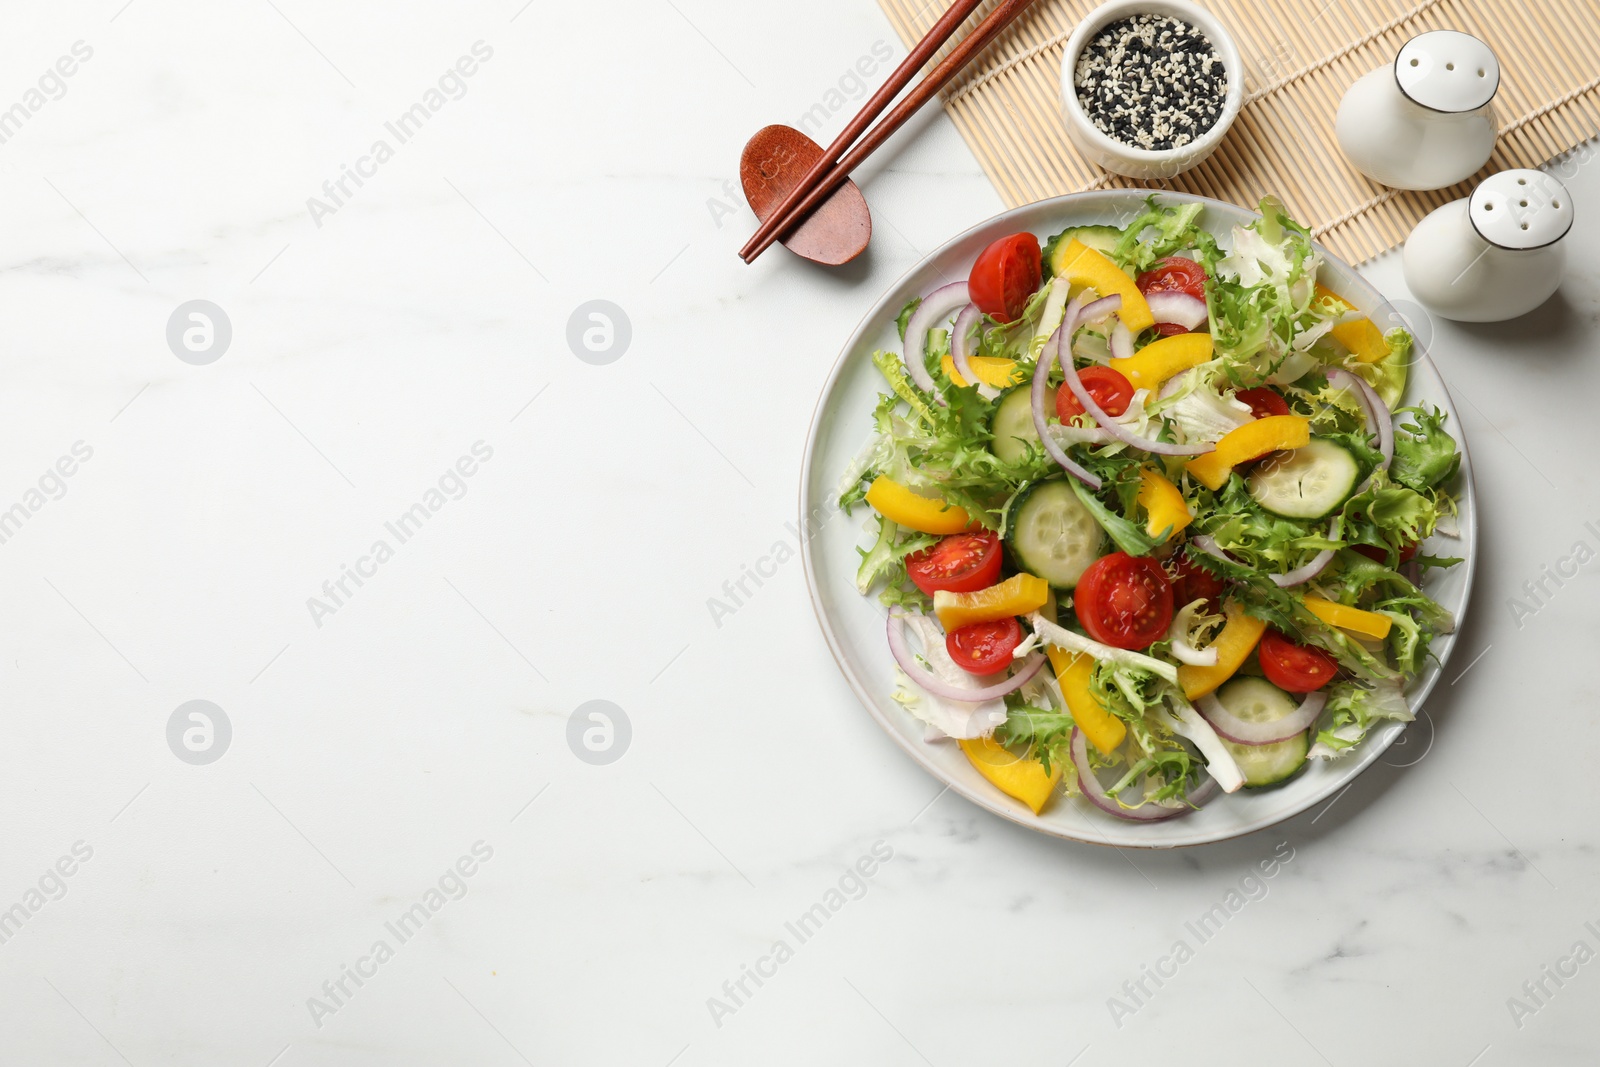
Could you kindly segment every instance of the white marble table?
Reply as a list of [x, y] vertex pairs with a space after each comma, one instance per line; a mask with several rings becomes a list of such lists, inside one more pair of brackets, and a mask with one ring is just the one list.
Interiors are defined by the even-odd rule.
[[[849, 117], [857, 60], [903, 51], [865, 0], [781, 7], [689, 0], [613, 5], [102, 1], [17, 11], [0, 44], [1, 189], [0, 360], [0, 737], [0, 988], [7, 1006], [0, 1064], [179, 1065], [1028, 1063], [1585, 1064], [1595, 1061], [1600, 967], [1569, 958], [1600, 947], [1594, 819], [1595, 563], [1519, 619], [1508, 601], [1579, 544], [1600, 548], [1595, 466], [1600, 167], [1569, 168], [1578, 217], [1570, 281], [1556, 301], [1526, 321], [1490, 327], [1435, 326], [1434, 348], [1466, 417], [1485, 507], [1477, 592], [1461, 656], [1409, 745], [1326, 809], [1234, 844], [1169, 854], [1126, 854], [1040, 839], [940, 792], [859, 710], [819, 638], [791, 544], [801, 444], [823, 374], [862, 309], [924, 252], [1002, 205], [945, 118], [926, 115], [864, 177], [879, 229], [864, 260], [829, 274], [775, 253], [747, 269], [734, 256], [751, 223], [732, 185], [742, 140], [762, 123], [825, 115], [829, 136]], [[592, 299], [623, 308], [632, 336], [599, 356], [568, 344], [569, 318]], [[168, 319], [192, 299], [221, 308], [232, 339], [181, 316], [169, 348]], [[1398, 261], [1387, 257], [1370, 276], [1403, 298]], [[611, 702], [610, 726], [571, 719], [588, 701]], [[732, 614], [709, 606], [757, 566]]]

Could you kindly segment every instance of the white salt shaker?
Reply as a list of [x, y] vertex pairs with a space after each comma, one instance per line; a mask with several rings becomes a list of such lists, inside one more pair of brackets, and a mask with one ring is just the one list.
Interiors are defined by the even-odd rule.
[[1467, 179], [1489, 160], [1497, 134], [1490, 106], [1501, 76], [1498, 61], [1488, 45], [1472, 35], [1450, 29], [1426, 32], [1408, 41], [1401, 49], [1392, 67], [1380, 67], [1357, 80], [1345, 94], [1336, 113], [1335, 130], [1340, 146], [1353, 166], [1378, 183], [1398, 189], [1425, 190], [1442, 188]]
[[1532, 311], [1555, 293], [1561, 282], [1565, 257], [1563, 241], [1573, 222], [1573, 208], [1565, 187], [1555, 178], [1539, 170], [1520, 169], [1500, 172], [1484, 180], [1468, 198], [1456, 200], [1430, 213], [1416, 226], [1404, 246], [1403, 265], [1407, 284], [1416, 298], [1431, 310], [1447, 318], [1466, 321], [1502, 321]]

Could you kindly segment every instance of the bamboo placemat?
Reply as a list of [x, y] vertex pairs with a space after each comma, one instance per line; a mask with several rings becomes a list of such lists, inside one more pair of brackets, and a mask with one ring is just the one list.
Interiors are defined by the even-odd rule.
[[[967, 71], [942, 92], [944, 107], [1010, 207], [1069, 192], [1155, 184], [1249, 206], [1271, 192], [1330, 249], [1350, 262], [1361, 263], [1401, 243], [1428, 211], [1467, 194], [1481, 176], [1508, 168], [1540, 166], [1600, 133], [1600, 0], [1201, 0], [1234, 34], [1246, 64], [1245, 105], [1222, 145], [1208, 161], [1170, 181], [1146, 183], [1109, 174], [1080, 157], [1068, 141], [1060, 104], [1061, 66], [1066, 40], [1097, 0], [1039, 0]], [[1355, 78], [1391, 60], [1405, 41], [1427, 29], [1462, 29], [1488, 42], [1500, 60], [1503, 77], [1493, 105], [1501, 134], [1493, 156], [1479, 176], [1449, 189], [1420, 193], [1393, 191], [1369, 181], [1346, 162], [1334, 137], [1333, 122], [1339, 99]], [[908, 48], [949, 7], [945, 0], [878, 0]], [[975, 12], [966, 29], [995, 7], [995, 0]]]

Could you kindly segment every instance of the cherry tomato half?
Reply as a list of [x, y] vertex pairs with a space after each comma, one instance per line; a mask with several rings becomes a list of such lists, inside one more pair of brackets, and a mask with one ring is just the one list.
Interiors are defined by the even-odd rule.
[[1134, 557], [1120, 551], [1096, 560], [1083, 574], [1074, 592], [1074, 605], [1078, 619], [1090, 637], [1104, 644], [1130, 650], [1143, 650], [1166, 635], [1174, 613], [1173, 589], [1160, 564], [1148, 557]]
[[1202, 265], [1194, 261], [1180, 257], [1172, 256], [1159, 260], [1150, 270], [1140, 273], [1135, 281], [1140, 291], [1147, 295], [1156, 292], [1180, 292], [1204, 300], [1206, 273]]
[[1028, 300], [1039, 287], [1042, 276], [1042, 256], [1037, 238], [1032, 233], [1018, 233], [1000, 239], [990, 244], [978, 257], [969, 275], [969, 294], [972, 301], [982, 312], [1001, 322], [1011, 322], [1021, 315]]
[[1290, 415], [1291, 411], [1287, 401], [1275, 390], [1265, 386], [1237, 391], [1237, 399], [1249, 406], [1254, 417], [1258, 419], [1274, 416]]
[[963, 626], [946, 635], [946, 647], [950, 656], [963, 670], [976, 675], [990, 675], [1005, 669], [1013, 661], [1012, 653], [1023, 641], [1022, 629], [1016, 617], [1008, 617]]
[[1175, 555], [1169, 563], [1174, 589], [1174, 603], [1179, 606], [1186, 605], [1196, 600], [1204, 600], [1214, 605], [1226, 587], [1224, 581], [1194, 562], [1186, 551]]
[[1189, 329], [1177, 323], [1168, 322], [1154, 324], [1153, 329], [1160, 337], [1168, 337], [1191, 332]]
[[[1386, 563], [1388, 558], [1387, 552], [1379, 547], [1365, 545], [1356, 545], [1352, 548], [1359, 553], [1379, 563]], [[1399, 554], [1399, 562], [1403, 563], [1409, 561], [1416, 556], [1419, 545], [1415, 542], [1409, 542], [1401, 550]]]
[[1002, 561], [1001, 541], [997, 533], [985, 530], [953, 534], [944, 538], [936, 544], [906, 558], [907, 575], [919, 589], [931, 597], [936, 591], [971, 592], [991, 586], [999, 580]]
[[1267, 629], [1262, 636], [1257, 651], [1262, 671], [1268, 680], [1279, 688], [1292, 693], [1307, 693], [1320, 689], [1333, 678], [1337, 670], [1337, 665], [1333, 658], [1320, 649], [1295, 643], [1277, 630]]
[[[1128, 378], [1120, 372], [1110, 367], [1095, 365], [1079, 371], [1080, 380], [1091, 397], [1107, 414], [1114, 417], [1122, 415], [1126, 412], [1135, 390]], [[1055, 404], [1057, 415], [1064, 422], [1086, 411], [1068, 385], [1064, 383], [1058, 388]]]

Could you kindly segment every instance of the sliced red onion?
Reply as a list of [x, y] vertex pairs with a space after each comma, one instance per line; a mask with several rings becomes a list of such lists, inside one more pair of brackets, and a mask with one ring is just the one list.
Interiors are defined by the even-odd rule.
[[1124, 807], [1108, 793], [1095, 775], [1089, 761], [1085, 736], [1080, 729], [1074, 726], [1070, 742], [1072, 759], [1078, 775], [1079, 785], [1086, 798], [1097, 807], [1109, 814], [1126, 820], [1146, 822], [1159, 821], [1185, 815], [1194, 809], [1187, 806], [1171, 808], [1153, 803], [1148, 803], [1133, 809]]
[[1113, 359], [1129, 359], [1134, 355], [1133, 336], [1120, 318], [1108, 336], [1108, 343]]
[[1226, 553], [1215, 541], [1210, 535], [1198, 535], [1190, 538], [1189, 544], [1201, 551], [1221, 561], [1238, 566], [1242, 565]]
[[968, 337], [972, 329], [980, 319], [982, 314], [975, 304], [969, 303], [956, 318], [950, 340], [950, 352], [954, 366], [960, 376], [970, 385], [977, 385], [981, 392], [987, 387], [977, 376], [969, 362], [969, 346]]
[[1353, 393], [1361, 402], [1369, 426], [1378, 438], [1378, 450], [1383, 458], [1376, 470], [1386, 470], [1392, 461], [1394, 441], [1393, 423], [1387, 406], [1369, 384], [1360, 377], [1345, 369], [1335, 367], [1326, 369], [1326, 376], [1330, 383]]
[[[1334, 556], [1334, 550], [1328, 549], [1320, 552], [1309, 562], [1287, 573], [1270, 575], [1270, 579], [1281, 588], [1287, 588], [1305, 583], [1320, 574]], [[1189, 543], [1194, 547], [1218, 560], [1238, 566], [1244, 566], [1228, 554], [1208, 535], [1199, 535], [1191, 538]]]
[[1045, 662], [1045, 657], [1036, 653], [1023, 662], [1016, 671], [1003, 681], [983, 688], [969, 689], [958, 687], [944, 682], [918, 663], [905, 638], [905, 621], [903, 613], [896, 610], [889, 615], [887, 634], [892, 655], [903, 671], [920, 687], [936, 697], [967, 703], [980, 703], [1002, 697], [1018, 689], [1032, 679], [1040, 670]]
[[[1284, 574], [1270, 576], [1272, 581], [1281, 588], [1287, 588], [1302, 584], [1319, 575], [1332, 559], [1334, 555], [1334, 549], [1324, 549], [1305, 564]], [[1339, 521], [1337, 517], [1330, 526], [1327, 536], [1329, 540], [1334, 540], [1338, 531]]]
[[1080, 324], [1094, 322], [1108, 315], [1118, 312], [1121, 308], [1122, 298], [1120, 294], [1113, 294], [1093, 301], [1083, 306], [1077, 319]]
[[904, 347], [904, 362], [908, 374], [918, 387], [926, 392], [935, 393], [936, 386], [925, 365], [927, 338], [929, 331], [943, 323], [954, 313], [970, 302], [967, 282], [955, 282], [936, 289], [926, 295], [908, 321]]
[[1207, 774], [1204, 779], [1188, 796], [1188, 802], [1196, 808], [1203, 807], [1222, 790], [1217, 779]]
[[1062, 368], [1066, 383], [1080, 403], [1102, 429], [1120, 441], [1149, 453], [1176, 456], [1194, 456], [1214, 451], [1215, 445], [1209, 442], [1193, 445], [1168, 443], [1138, 436], [1125, 428], [1099, 406], [1084, 386], [1078, 373], [1070, 358], [1063, 361]]
[[1307, 695], [1296, 711], [1281, 719], [1271, 722], [1248, 722], [1229, 713], [1213, 693], [1202, 696], [1197, 703], [1202, 714], [1219, 736], [1237, 744], [1256, 746], [1285, 741], [1303, 732], [1313, 724], [1326, 704], [1327, 694], [1322, 690]]
[[1208, 311], [1206, 302], [1187, 293], [1169, 291], [1148, 293], [1145, 297], [1155, 323], [1174, 323], [1190, 331], [1208, 320]]
[[1038, 357], [1031, 388], [1031, 403], [1033, 423], [1043, 448], [1063, 469], [1094, 490], [1101, 487], [1101, 480], [1071, 459], [1049, 434], [1046, 413], [1046, 396], [1048, 392], [1048, 379], [1064, 337], [1068, 339], [1066, 365], [1071, 365], [1070, 339], [1074, 331], [1082, 305], [1081, 296], [1067, 304], [1061, 326], [1045, 343]]
[[1320, 574], [1332, 559], [1335, 553], [1333, 549], [1325, 549], [1320, 552], [1307, 563], [1286, 573], [1270, 575], [1271, 581], [1281, 588], [1287, 588], [1303, 584]]

